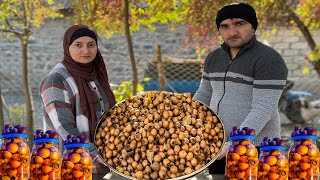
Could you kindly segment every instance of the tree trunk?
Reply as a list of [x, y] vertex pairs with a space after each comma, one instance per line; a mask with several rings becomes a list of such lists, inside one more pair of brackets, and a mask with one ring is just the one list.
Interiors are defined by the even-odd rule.
[[[288, 7], [290, 15], [290, 16], [294, 21], [299, 29], [302, 33], [307, 42], [309, 47], [312, 51], [316, 50], [316, 44], [309, 30], [308, 29], [296, 14], [289, 8]], [[320, 59], [316, 60], [318, 61], [312, 61], [312, 63], [319, 77], [320, 77]]]
[[137, 82], [138, 84], [137, 69], [134, 54], [132, 39], [130, 32], [129, 15], [129, 1], [127, 0], [125, 0], [124, 15], [125, 13], [125, 30], [127, 41], [129, 52], [131, 64], [132, 72], [132, 78], [133, 76], [132, 85], [132, 92], [133, 96], [137, 94]]
[[165, 80], [164, 71], [163, 64], [161, 56], [161, 46], [159, 45], [157, 45], [157, 51], [156, 49], [157, 55], [157, 66], [159, 81], [159, 89], [160, 91], [164, 91], [165, 89]]
[[0, 85], [0, 130], [4, 130], [4, 121], [3, 106], [2, 98], [1, 87], [1, 83]]
[[30, 80], [28, 72], [28, 41], [26, 36], [22, 36], [20, 40], [21, 40], [22, 52], [22, 62], [23, 60], [22, 66], [23, 64], [22, 68], [23, 90], [25, 98], [26, 108], [26, 126], [28, 130], [28, 133], [29, 139], [32, 143], [33, 134], [34, 136], [33, 129], [33, 112], [34, 110], [33, 105], [33, 101], [31, 89], [30, 84]]

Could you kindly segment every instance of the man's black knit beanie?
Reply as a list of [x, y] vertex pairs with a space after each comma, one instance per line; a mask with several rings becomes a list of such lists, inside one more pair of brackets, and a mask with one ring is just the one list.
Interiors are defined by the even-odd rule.
[[253, 7], [248, 4], [244, 3], [235, 3], [228, 5], [223, 7], [223, 8], [218, 11], [216, 19], [216, 24], [219, 31], [220, 23], [223, 21], [227, 19], [234, 18], [240, 18], [245, 20], [251, 24], [256, 31], [258, 24], [257, 20], [256, 13]]

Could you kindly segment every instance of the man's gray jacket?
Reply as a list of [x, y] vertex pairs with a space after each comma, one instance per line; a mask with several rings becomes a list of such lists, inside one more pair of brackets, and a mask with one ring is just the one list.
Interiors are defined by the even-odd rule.
[[263, 137], [267, 136], [271, 138], [280, 137], [280, 119], [278, 109], [278, 102], [287, 78], [288, 70], [280, 54], [273, 49], [265, 45], [258, 41], [254, 38], [240, 50], [235, 58], [231, 61], [228, 45], [224, 44], [219, 48], [210, 53], [205, 60], [204, 71], [202, 79], [199, 88], [195, 94], [193, 99], [198, 100], [209, 106], [220, 117], [224, 124], [225, 130], [228, 137], [234, 126], [247, 127], [255, 129], [257, 134], [257, 145], [259, 145]]

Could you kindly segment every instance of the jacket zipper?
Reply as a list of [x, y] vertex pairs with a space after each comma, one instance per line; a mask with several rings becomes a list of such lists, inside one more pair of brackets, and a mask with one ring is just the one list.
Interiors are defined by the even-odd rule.
[[219, 110], [220, 106], [219, 108], [221, 102], [224, 97], [226, 90], [225, 84], [226, 82], [226, 76], [229, 68], [232, 62], [232, 61], [231, 59], [225, 73], [223, 83], [223, 94], [221, 98], [218, 103], [217, 108], [217, 115], [219, 114]]

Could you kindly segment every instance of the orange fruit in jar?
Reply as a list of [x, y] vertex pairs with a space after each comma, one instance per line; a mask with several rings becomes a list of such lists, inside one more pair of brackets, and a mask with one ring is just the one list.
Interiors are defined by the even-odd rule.
[[91, 175], [92, 172], [91, 171], [89, 168], [83, 168], [83, 172], [85, 176], [90, 175]]
[[81, 158], [80, 162], [84, 165], [87, 165], [91, 163], [91, 157], [81, 157]]
[[69, 169], [73, 169], [74, 165], [74, 163], [70, 161], [66, 161], [68, 162], [65, 162], [65, 168]]
[[26, 167], [29, 166], [30, 162], [29, 157], [27, 156], [25, 157], [21, 157], [20, 160], [21, 164]]
[[47, 148], [48, 149], [52, 147], [54, 145], [51, 143], [44, 143], [43, 146], [43, 148]]
[[279, 171], [279, 167], [277, 166], [271, 166], [269, 172], [274, 173], [278, 173]]
[[311, 165], [308, 163], [300, 163], [299, 166], [301, 169], [305, 171], [310, 168]]
[[301, 159], [301, 155], [298, 153], [294, 153], [293, 156], [293, 160], [298, 161], [302, 160]]
[[279, 170], [279, 174], [281, 177], [279, 178], [286, 177], [288, 176], [289, 169], [287, 167], [285, 170], [285, 168], [281, 170]]
[[247, 163], [241, 163], [241, 161], [238, 165], [239, 169], [243, 171], [247, 169], [249, 166]]
[[23, 147], [20, 147], [18, 151], [20, 153], [18, 154], [24, 155], [28, 154], [28, 149]]
[[71, 174], [65, 174], [61, 177], [63, 177], [63, 179], [68, 180], [73, 178]]
[[11, 144], [7, 145], [6, 149], [7, 147], [7, 151], [8, 151], [13, 154], [14, 153], [16, 153], [18, 151], [19, 147], [16, 143], [9, 143]]
[[302, 140], [302, 143], [300, 144], [307, 145], [311, 144], [311, 141], [307, 139], [308, 140]]
[[21, 142], [21, 139], [19, 138], [15, 138], [11, 139], [12, 141], [10, 142], [17, 143]]
[[237, 153], [232, 153], [231, 158], [232, 161], [239, 161], [240, 157]]
[[256, 172], [252, 169], [251, 168], [247, 168], [245, 171], [245, 176], [255, 176]]
[[278, 160], [276, 165], [280, 167], [284, 167], [288, 165], [288, 160], [286, 159], [280, 159]]
[[243, 179], [245, 176], [245, 171], [237, 170], [235, 173], [237, 178], [239, 179]]
[[9, 151], [5, 151], [4, 153], [3, 151], [3, 158], [5, 159], [9, 159], [13, 156], [12, 155]]
[[269, 179], [272, 180], [277, 180], [279, 178], [279, 174], [275, 173], [269, 173], [268, 176]]
[[317, 175], [319, 171], [318, 169], [316, 169], [310, 168], [306, 170], [307, 174], [307, 175], [312, 177], [313, 176], [317, 176]]
[[59, 152], [51, 152], [49, 158], [53, 160], [56, 160], [60, 159], [60, 155], [61, 156]]
[[298, 169], [297, 174], [300, 179], [308, 177], [307, 176], [307, 172], [303, 170], [299, 170]]
[[54, 169], [59, 169], [60, 167], [60, 162], [58, 160], [57, 162], [53, 162], [51, 167]]
[[50, 166], [51, 164], [51, 159], [44, 159], [42, 163], [42, 164], [46, 166]]
[[83, 172], [81, 171], [73, 171], [72, 174], [74, 178], [80, 178], [83, 174]]
[[270, 156], [265, 157], [265, 163], [266, 163], [271, 166], [275, 165], [277, 162], [277, 158], [274, 156], [270, 155]]
[[252, 157], [256, 156], [257, 154], [257, 150], [255, 149], [247, 149], [246, 154], [247, 156]]
[[310, 161], [310, 157], [306, 155], [304, 156], [302, 156], [300, 161], [303, 162], [309, 163]]
[[24, 168], [21, 166], [20, 166], [16, 168], [17, 170], [17, 174], [24, 174]]
[[39, 180], [49, 180], [49, 178], [48, 174], [40, 174], [39, 176]]
[[3, 175], [2, 180], [10, 180], [12, 179], [8, 176], [4, 176]]
[[240, 156], [239, 161], [240, 162], [248, 162], [248, 157], [246, 156]]
[[30, 164], [31, 171], [32, 170], [36, 168], [36, 165], [34, 164]]
[[245, 139], [246, 140], [242, 140], [241, 139], [240, 144], [245, 145], [249, 144], [249, 141]]
[[235, 153], [239, 154], [240, 156], [245, 154], [247, 150], [246, 147], [246, 146], [239, 144], [241, 145], [237, 145], [235, 148]]
[[309, 149], [308, 148], [306, 145], [298, 145], [300, 146], [296, 147], [295, 152], [301, 154], [299, 155], [303, 155], [307, 154]]
[[78, 163], [81, 159], [81, 155], [77, 153], [74, 153], [69, 155], [69, 160], [74, 163]]
[[38, 155], [43, 158], [45, 158], [49, 157], [50, 153], [50, 150], [45, 148], [43, 148], [38, 151]]
[[311, 144], [308, 146], [309, 150], [307, 154], [312, 157], [318, 156], [319, 152], [319, 150], [315, 144]]
[[39, 156], [37, 156], [34, 158], [34, 162], [37, 164], [42, 164], [43, 162], [43, 158]]
[[280, 151], [276, 149], [274, 150], [272, 150], [270, 154], [275, 156], [280, 154]]
[[82, 176], [78, 179], [81, 180], [86, 180], [86, 177], [84, 176]]
[[288, 161], [285, 155], [281, 154], [280, 154], [276, 156], [277, 158], [277, 163], [276, 163], [279, 167], [283, 167], [287, 165], [288, 163]]
[[42, 166], [41, 169], [43, 173], [47, 174], [52, 171], [52, 167], [50, 166]]
[[82, 169], [82, 164], [74, 164], [74, 165], [73, 169], [75, 170], [79, 170], [78, 171]]
[[227, 169], [228, 168], [233, 165], [232, 161], [227, 161], [226, 164]]
[[13, 168], [9, 168], [7, 171], [7, 172], [10, 177], [13, 177], [17, 175], [17, 170]]
[[58, 179], [60, 177], [59, 174], [60, 173], [56, 173], [52, 171], [48, 174], [48, 176], [50, 180], [53, 179]]
[[12, 168], [16, 168], [15, 169], [21, 165], [21, 162], [19, 161], [10, 161], [10, 165]]
[[270, 166], [268, 164], [264, 163], [264, 165], [263, 163], [261, 167], [262, 171], [264, 171], [266, 172], [270, 170]]
[[84, 152], [83, 148], [78, 148], [74, 151], [77, 153], [81, 153]]
[[41, 169], [39, 168], [37, 168], [33, 170], [32, 173], [37, 175], [42, 173]]

